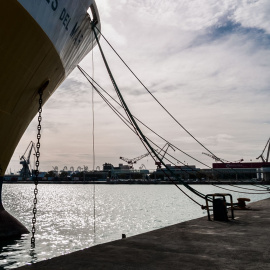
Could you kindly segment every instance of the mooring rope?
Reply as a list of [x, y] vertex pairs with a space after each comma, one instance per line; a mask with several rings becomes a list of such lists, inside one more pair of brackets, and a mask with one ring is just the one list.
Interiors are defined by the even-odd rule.
[[[151, 153], [155, 154], [154, 155], [165, 168], [173, 175], [187, 188], [195, 194], [202, 198], [205, 198], [205, 195], [194, 189], [180, 179], [174, 173], [164, 162], [159, 156], [148, 141], [145, 136], [142, 132], [130, 111], [115, 81], [105, 56], [102, 49], [96, 33], [94, 24], [92, 28], [95, 35], [97, 43], [99, 48], [106, 68], [113, 85], [120, 101], [130, 121], [134, 127], [134, 129], [136, 132], [139, 138], [151, 156], [152, 156]], [[169, 179], [175, 184], [175, 186], [183, 192], [174, 182], [169, 175]], [[202, 205], [197, 202], [196, 203], [201, 206]], [[196, 201], [192, 199], [194, 202]]]
[[99, 33], [119, 58], [122, 62], [128, 69], [138, 81], [153, 98], [163, 109], [183, 130], [187, 133], [200, 145], [208, 152], [214, 156], [216, 156], [202, 143], [194, 136], [177, 120], [165, 107], [153, 94], [138, 77], [132, 70], [119, 54], [117, 52], [110, 43], [96, 26], [95, 28]]
[[[78, 65], [78, 68], [87, 80], [105, 102], [114, 112], [129, 129], [136, 134], [132, 127], [128, 125], [131, 125], [130, 121], [125, 118], [108, 100], [105, 96], [101, 94], [101, 93], [94, 84], [94, 83], [104, 92], [115, 102], [121, 107], [123, 106], [116, 100], [89, 75], [83, 68]], [[133, 115], [134, 118], [143, 125], [167, 143], [169, 143], [169, 142], [137, 118]], [[179, 163], [180, 163], [187, 167], [196, 174], [197, 170], [185, 164], [168, 153], [166, 154], [169, 156]], [[207, 166], [207, 167], [211, 168], [211, 167], [201, 162], [183, 151], [176, 146], [170, 143], [173, 147], [200, 163]], [[161, 150], [162, 149], [149, 138], [146, 136], [147, 139], [154, 145]], [[262, 190], [252, 189], [241, 187], [235, 186], [238, 188], [246, 189], [250, 190], [259, 191], [264, 191]], [[175, 164], [175, 163], [168, 159], [169, 158], [163, 157], [169, 162]], [[217, 169], [213, 170], [219, 173], [220, 173]], [[193, 173], [187, 172], [186, 173], [190, 175]], [[235, 185], [227, 183], [229, 184], [227, 185], [233, 186]], [[211, 180], [214, 181], [220, 182], [219, 180]], [[205, 172], [205, 176], [207, 177], [208, 176]], [[181, 167], [179, 168], [183, 171]], [[244, 180], [239, 180], [242, 181]]]
[[[92, 142], [93, 160], [93, 172], [95, 169], [95, 119], [94, 100], [94, 87], [92, 87]], [[94, 182], [93, 189], [93, 211], [94, 227], [93, 225], [94, 230], [94, 234], [95, 236], [96, 228], [96, 191], [95, 184]], [[92, 50], [92, 76], [94, 79], [94, 58], [93, 49]], [[94, 36], [92, 31], [92, 48], [93, 48], [94, 42]]]
[[[128, 69], [138, 81], [145, 89], [154, 99], [166, 112], [179, 126], [183, 129], [199, 144], [207, 151], [211, 154], [211, 155], [216, 157], [216, 155], [211, 152], [208, 148], [197, 139], [180, 123], [161, 103], [151, 92], [145, 85], [131, 69], [128, 65], [114, 48], [97, 27], [95, 27], [99, 33], [110, 47], [122, 62]], [[260, 185], [264, 187], [259, 187], [261, 188], [265, 188], [267, 191], [270, 188], [262, 184]], [[233, 168], [229, 168], [233, 171], [236, 171], [237, 174], [237, 172], [238, 171]], [[255, 183], [251, 185], [257, 186], [259, 186]], [[220, 159], [219, 159], [223, 164], [224, 162], [224, 161]]]
[[[193, 136], [177, 119], [164, 107], [161, 103], [150, 91], [143, 83], [138, 77], [131, 69], [128, 65], [114, 48], [97, 27], [96, 28], [99, 33], [110, 47], [122, 62], [128, 69], [138, 81], [145, 89], [154, 99], [172, 118], [175, 122], [185, 130], [194, 140], [198, 143], [207, 151], [211, 154], [211, 155], [216, 157], [216, 155], [212, 153], [209, 149]], [[261, 184], [260, 188], [264, 188], [269, 191], [269, 187], [265, 186], [266, 185]], [[236, 172], [237, 174], [237, 170], [233, 168], [230, 168], [231, 170]], [[257, 183], [254, 183], [251, 185], [258, 186]], [[224, 163], [224, 161], [220, 159], [221, 163]]]
[[221, 189], [223, 189], [229, 191], [241, 193], [248, 194], [269, 194], [270, 192], [269, 191], [267, 192], [260, 192], [262, 193], [259, 192], [255, 193], [247, 192], [243, 192], [235, 190], [232, 190], [227, 188], [221, 187], [215, 184], [212, 184], [212, 185], [217, 187]]

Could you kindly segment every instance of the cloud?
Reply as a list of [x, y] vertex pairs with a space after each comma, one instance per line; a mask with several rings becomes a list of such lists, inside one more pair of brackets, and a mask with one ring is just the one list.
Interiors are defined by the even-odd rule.
[[269, 1], [265, 0], [245, 0], [247, 1], [241, 0], [243, 1], [238, 1], [238, 7], [235, 12], [233, 17], [235, 21], [240, 23], [243, 27], [250, 28], [255, 28], [260, 29], [267, 33], [268, 34], [270, 34], [270, 26], [269, 17], [268, 15], [270, 11], [270, 6]]

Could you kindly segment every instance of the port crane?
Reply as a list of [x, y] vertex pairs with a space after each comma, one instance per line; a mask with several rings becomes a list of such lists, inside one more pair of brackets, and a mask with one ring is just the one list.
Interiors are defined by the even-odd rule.
[[131, 169], [132, 168], [134, 163], [135, 165], [137, 162], [138, 161], [145, 157], [149, 155], [149, 153], [147, 153], [145, 154], [132, 159], [129, 159], [124, 157], [120, 157], [120, 159], [126, 162], [131, 165]]
[[58, 174], [58, 166], [54, 166], [56, 167], [53, 167], [53, 171], [57, 174]]
[[[269, 138], [260, 156], [255, 159], [257, 159], [261, 158], [262, 160], [262, 162], [268, 162], [269, 158], [270, 148], [270, 138]], [[267, 147], [268, 145], [267, 154], [266, 158], [265, 159], [263, 155]]]
[[[24, 153], [20, 158], [20, 163], [23, 167], [20, 172], [20, 176], [21, 175], [23, 180], [25, 180], [30, 177], [32, 176], [31, 171], [29, 167], [30, 165], [30, 159], [32, 151], [33, 149], [36, 154], [35, 144], [31, 141], [26, 149]], [[27, 153], [28, 150], [28, 155]]]
[[142, 165], [138, 168], [141, 170], [145, 169], [146, 170], [147, 169], [145, 165], [144, 164], [140, 164]]
[[[170, 143], [167, 142], [163, 147], [162, 150], [161, 148], [158, 154], [160, 155], [163, 150], [163, 154], [161, 158], [162, 161], [169, 148], [172, 148], [175, 152], [175, 150]], [[161, 168], [161, 162], [158, 160], [156, 160], [155, 162], [155, 166], [156, 164], [158, 168]], [[166, 150], [164, 150], [166, 146], [167, 146]]]

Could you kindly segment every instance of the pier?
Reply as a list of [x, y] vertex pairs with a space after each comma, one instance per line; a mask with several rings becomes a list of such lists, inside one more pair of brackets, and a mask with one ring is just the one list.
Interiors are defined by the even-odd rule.
[[[228, 270], [243, 269], [270, 269], [270, 247], [269, 243], [270, 235], [270, 199], [260, 201], [249, 204], [252, 210], [239, 210], [235, 211], [235, 219], [227, 222], [212, 221], [208, 221], [207, 216], [200, 218], [130, 237], [99, 245], [30, 265], [24, 266], [16, 269], [25, 270], [48, 269], [52, 270], [66, 269], [78, 269], [82, 270], [91, 269], [179, 269], [224, 269]], [[119, 238], [123, 237], [119, 234]]]

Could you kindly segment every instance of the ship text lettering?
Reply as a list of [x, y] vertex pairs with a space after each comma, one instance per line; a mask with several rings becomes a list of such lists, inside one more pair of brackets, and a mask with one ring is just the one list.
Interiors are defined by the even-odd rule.
[[46, 0], [46, 1], [49, 5], [51, 2], [51, 7], [53, 11], [57, 11], [56, 10], [58, 7], [58, 0]]
[[68, 26], [71, 20], [71, 18], [69, 14], [67, 12], [65, 8], [64, 8], [61, 13], [59, 18], [62, 22], [65, 27], [66, 30], [68, 30]]
[[73, 28], [70, 34], [70, 36], [71, 36], [73, 40], [75, 45], [77, 44], [78, 45], [80, 43], [83, 38], [83, 34], [82, 34], [80, 29], [78, 32], [79, 27], [78, 25], [77, 27], [78, 23], [77, 21]]

